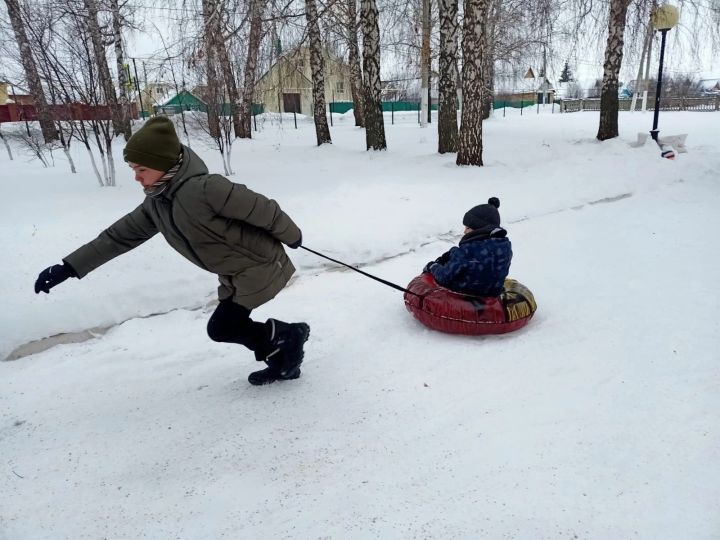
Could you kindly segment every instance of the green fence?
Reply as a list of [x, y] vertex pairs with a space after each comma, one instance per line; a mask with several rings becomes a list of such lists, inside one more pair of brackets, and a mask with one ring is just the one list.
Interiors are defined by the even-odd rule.
[[[154, 106], [153, 108], [155, 114], [178, 114], [182, 111], [188, 112], [191, 111], [196, 111], [207, 112], [207, 107], [203, 104], [199, 105], [193, 104], [172, 104], [174, 105]], [[264, 111], [264, 105], [252, 103], [252, 115], [262, 114]], [[220, 115], [225, 116], [231, 116], [231, 108], [229, 103], [226, 103], [221, 106]]]
[[536, 105], [537, 102], [534, 100], [526, 100], [528, 101], [520, 100], [495, 100], [493, 106], [495, 110], [503, 108], [524, 108], [524, 107]]
[[[397, 101], [383, 101], [382, 106], [384, 112], [417, 112], [420, 108], [421, 104], [419, 102]], [[494, 103], [494, 109], [500, 109], [505, 107], [510, 108], [521, 108], [536, 105], [536, 101], [532, 100], [523, 101], [521, 100], [496, 100]], [[353, 108], [353, 102], [332, 102], [329, 107], [331, 113], [344, 114]], [[435, 103], [431, 105], [431, 110], [435, 111], [438, 110], [438, 104]]]

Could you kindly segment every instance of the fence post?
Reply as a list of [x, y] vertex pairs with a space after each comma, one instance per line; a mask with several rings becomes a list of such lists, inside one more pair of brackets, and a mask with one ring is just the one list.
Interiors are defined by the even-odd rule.
[[554, 114], [554, 108], [555, 102], [553, 99], [552, 105], [551, 114]]
[[421, 124], [421, 104], [422, 103], [418, 102], [418, 124]]
[[333, 106], [334, 102], [331, 102], [329, 108], [330, 118], [330, 122], [331, 128], [333, 125]]
[[538, 100], [537, 105], [537, 109], [536, 114], [538, 114], [539, 116], [540, 103]]
[[390, 102], [391, 106], [391, 124], [394, 125], [394, 102]]
[[253, 112], [253, 120], [255, 131], [255, 132], [259, 131], [257, 129], [257, 122], [256, 118], [257, 114], [256, 112]]
[[296, 112], [297, 111], [293, 110], [294, 121], [295, 129], [297, 129], [297, 123]]
[[523, 110], [524, 106], [523, 108], [524, 103], [522, 98], [521, 97], [520, 107], [521, 117], [523, 114]]
[[503, 117], [507, 116], [506, 115], [506, 100], [504, 100], [503, 103]]

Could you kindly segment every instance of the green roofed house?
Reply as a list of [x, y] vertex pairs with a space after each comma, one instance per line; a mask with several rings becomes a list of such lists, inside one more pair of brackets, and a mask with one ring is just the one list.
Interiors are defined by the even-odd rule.
[[155, 107], [157, 113], [164, 114], [177, 114], [181, 111], [207, 111], [207, 104], [201, 99], [189, 91], [183, 90], [168, 100]]
[[[192, 92], [184, 90], [174, 96], [165, 102], [153, 108], [157, 114], [169, 115], [178, 114], [182, 111], [196, 111], [207, 112], [208, 108], [207, 102], [197, 95], [205, 91], [206, 87], [202, 86], [196, 86]], [[228, 116], [231, 114], [231, 108], [229, 103], [224, 103], [221, 107], [221, 114]], [[253, 103], [252, 108], [252, 114], [261, 114], [263, 111], [262, 106]]]
[[[281, 55], [270, 68], [258, 80], [255, 87], [255, 100], [263, 105], [266, 112], [292, 112], [312, 116], [313, 112], [312, 79], [309, 47], [299, 47]], [[334, 112], [345, 112], [352, 108], [351, 80], [350, 75], [351, 69], [349, 64], [325, 50], [323, 50], [324, 63], [325, 99]]]

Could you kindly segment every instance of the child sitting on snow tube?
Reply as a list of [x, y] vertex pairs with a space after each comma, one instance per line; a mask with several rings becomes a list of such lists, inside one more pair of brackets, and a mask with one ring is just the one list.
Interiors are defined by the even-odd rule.
[[533, 295], [525, 286], [507, 277], [512, 258], [511, 244], [506, 231], [500, 227], [499, 200], [493, 197], [485, 204], [472, 208], [464, 216], [465, 233], [458, 246], [426, 265], [422, 274], [411, 281], [404, 296], [406, 308], [422, 323], [430, 328], [449, 333], [473, 335], [500, 334], [516, 330], [524, 326], [532, 317], [537, 308]]
[[457, 247], [454, 247], [437, 259], [427, 264], [423, 271], [431, 274], [439, 285], [455, 292], [476, 296], [496, 296], [503, 292], [505, 279], [508, 275], [512, 257], [511, 243], [507, 236], [507, 231], [500, 226], [499, 199], [491, 196], [487, 204], [475, 206], [464, 215], [463, 222], [465, 226], [464, 234]]

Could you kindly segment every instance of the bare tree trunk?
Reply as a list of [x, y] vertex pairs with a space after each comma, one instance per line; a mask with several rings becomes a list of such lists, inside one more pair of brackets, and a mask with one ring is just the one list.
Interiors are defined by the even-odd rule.
[[[240, 112], [242, 106], [233, 68], [230, 61], [226, 45], [224, 40], [220, 13], [222, 2], [215, 0], [208, 0], [202, 4], [208, 4], [209, 12], [209, 17], [205, 19], [206, 23], [206, 30], [209, 26], [210, 31], [207, 35], [208, 43], [208, 47], [214, 50], [218, 62], [218, 66], [221, 70], [227, 93], [234, 132], [235, 137], [240, 137], [242, 133]], [[219, 104], [221, 107], [225, 104]]]
[[122, 131], [126, 142], [132, 135], [130, 116], [130, 105], [128, 97], [128, 78], [125, 63], [123, 46], [122, 41], [122, 22], [118, 0], [110, 0], [110, 5], [112, 13], [113, 35], [119, 86], [119, 118], [122, 125]]
[[619, 108], [618, 91], [619, 83], [618, 79], [623, 57], [624, 35], [626, 23], [626, 16], [630, 0], [611, 0], [608, 27], [609, 32], [605, 54], [604, 69], [600, 108], [600, 120], [597, 138], [602, 141], [618, 136], [618, 112]]
[[219, 117], [220, 111], [219, 97], [220, 95], [220, 86], [217, 74], [216, 55], [217, 50], [214, 46], [214, 40], [213, 33], [215, 29], [212, 22], [212, 18], [216, 13], [216, 6], [214, 0], [202, 0], [206, 48], [206, 75], [208, 90], [208, 98], [207, 109], [209, 133], [212, 138], [217, 140], [221, 137]]
[[440, 30], [439, 86], [438, 127], [438, 153], [456, 152], [458, 132], [457, 121], [456, 95], [457, 53], [458, 22], [457, 18], [458, 6], [458, 0], [439, 0]]
[[21, 59], [30, 91], [33, 96], [44, 141], [46, 144], [57, 140], [58, 136], [39, 76], [37, 68], [25, 30], [19, 0], [5, 0], [9, 15], [20, 53]]
[[428, 122], [430, 74], [430, 0], [422, 0], [422, 32], [421, 55], [420, 67], [421, 75], [421, 102], [420, 127], [426, 127]]
[[265, 5], [263, 0], [252, 0], [251, 7], [251, 17], [247, 56], [245, 66], [243, 96], [240, 112], [240, 133], [237, 137], [244, 138], [252, 138], [251, 122], [252, 118], [252, 106], [254, 94], [257, 63], [260, 47], [262, 40], [262, 17]]
[[315, 0], [305, 0], [306, 10], [306, 16], [310, 41], [310, 62], [312, 75], [314, 110], [314, 121], [316, 130], [317, 144], [319, 146], [326, 143], [332, 143], [326, 113], [324, 73], [324, 63], [316, 3]]
[[483, 60], [484, 48], [487, 42], [486, 33], [487, 16], [489, 0], [464, 0], [464, 18], [462, 48], [463, 56], [462, 81], [463, 95], [463, 106], [461, 116], [461, 123], [458, 140], [459, 144], [456, 164], [461, 165], [469, 165], [482, 166], [482, 139], [483, 71]]
[[105, 47], [103, 43], [98, 20], [98, 11], [96, 0], [84, 0], [85, 7], [88, 12], [87, 23], [93, 46], [94, 54], [98, 70], [98, 76], [100, 84], [104, 91], [105, 99], [111, 110], [114, 135], [115, 134], [123, 133], [123, 126], [121, 118], [120, 109], [115, 91], [114, 83], [111, 77], [106, 56]]
[[380, 45], [379, 16], [376, 0], [361, 0], [361, 17], [363, 33], [363, 65], [364, 109], [366, 129], [366, 149], [383, 150], [387, 148], [385, 135], [382, 105], [380, 71]]
[[356, 127], [365, 127], [363, 104], [362, 74], [358, 41], [358, 28], [356, 4], [357, 0], [347, 0], [348, 14], [347, 28], [349, 56], [351, 87], [351, 93], [353, 101], [353, 110]]
[[[13, 158], [14, 160], [11, 148], [7, 140], [0, 129], [0, 138], [4, 144], [5, 147], [7, 151], [9, 158], [12, 162]], [[1, 124], [0, 127], [1, 129]]]
[[100, 187], [104, 187], [103, 179], [97, 165], [94, 155], [91, 148], [89, 144], [86, 144], [86, 149], [90, 157], [92, 167], [96, 177], [99, 183]]
[[500, 0], [490, 0], [487, 24], [486, 43], [483, 52], [483, 119], [488, 119], [493, 109], [494, 100], [495, 51], [496, 37], [496, 27], [499, 17], [499, 12], [501, 5]]

